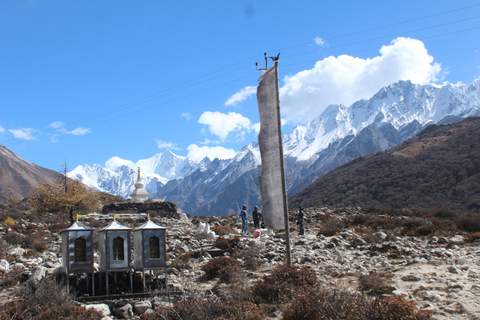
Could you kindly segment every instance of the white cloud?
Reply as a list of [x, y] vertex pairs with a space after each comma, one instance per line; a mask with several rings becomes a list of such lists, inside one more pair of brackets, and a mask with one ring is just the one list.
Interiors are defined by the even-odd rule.
[[357, 100], [370, 98], [381, 88], [389, 85], [400, 80], [410, 80], [415, 83], [425, 84], [437, 81], [441, 73], [441, 66], [433, 61], [433, 57], [429, 55], [423, 43], [419, 40], [407, 38], [397, 38], [389, 45], [383, 46], [380, 50], [380, 55], [370, 59], [363, 59], [345, 55], [337, 57], [330, 56], [316, 63], [313, 69], [305, 70], [284, 78], [284, 84], [280, 91], [282, 113], [288, 121], [305, 123], [320, 115], [329, 104], [342, 104], [348, 106]]
[[91, 132], [91, 128], [79, 127], [71, 131], [65, 131], [66, 134], [70, 134], [78, 136], [79, 135], [83, 135], [87, 134]]
[[254, 130], [257, 135], [258, 135], [258, 134], [260, 130], [260, 122], [256, 123], [252, 125], [252, 129]]
[[215, 158], [222, 159], [230, 159], [234, 157], [237, 153], [232, 149], [228, 149], [220, 146], [212, 147], [204, 146], [200, 147], [196, 144], [192, 144], [187, 147], [188, 153], [187, 157], [197, 162], [202, 161], [207, 156], [210, 160], [214, 160]]
[[231, 96], [225, 103], [225, 106], [235, 106], [236, 104], [244, 101], [256, 93], [257, 87], [255, 86], [247, 86]]
[[156, 142], [159, 149], [180, 150], [179, 149], [174, 143], [170, 142], [163, 141], [161, 140], [155, 139], [155, 143]]
[[185, 112], [186, 113], [182, 113], [181, 116], [181, 117], [187, 119], [185, 120], [190, 120], [192, 117], [193, 116], [189, 113]]
[[61, 121], [56, 121], [58, 122], [54, 122], [48, 126], [55, 129], [60, 129], [64, 127], [65, 125], [65, 123]]
[[51, 134], [50, 137], [50, 142], [54, 143], [58, 142], [58, 136], [60, 135], [56, 134]]
[[5, 130], [0, 124], [0, 133], [4, 132]]
[[321, 45], [321, 46], [325, 45], [326, 41], [319, 37], [316, 37], [314, 40], [314, 41], [317, 45]]
[[[91, 132], [91, 128], [79, 127], [70, 131], [68, 131], [65, 127], [65, 123], [61, 121], [57, 121], [50, 124], [49, 127], [55, 129], [59, 132], [65, 134], [69, 134], [78, 136], [79, 135], [83, 135], [87, 134]], [[55, 141], [57, 141], [56, 138]]]
[[240, 135], [243, 136], [244, 133], [251, 130], [251, 121], [247, 118], [238, 113], [230, 112], [227, 114], [219, 112], [215, 112], [205, 111], [200, 117], [198, 121], [201, 124], [207, 125], [209, 132], [219, 137], [223, 142], [231, 132], [235, 132]]
[[13, 137], [17, 139], [32, 140], [36, 140], [35, 131], [35, 129], [31, 128], [23, 128], [19, 129], [10, 129], [9, 132], [10, 132], [15, 136]]

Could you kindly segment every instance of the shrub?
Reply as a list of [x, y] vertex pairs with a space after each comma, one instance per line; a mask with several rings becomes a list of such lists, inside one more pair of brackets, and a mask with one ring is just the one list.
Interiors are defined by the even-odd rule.
[[305, 266], [301, 268], [290, 265], [278, 267], [272, 270], [272, 273], [255, 282], [252, 288], [252, 293], [256, 301], [268, 303], [278, 303], [291, 298], [294, 294], [296, 290], [302, 290], [305, 288], [315, 285], [317, 281], [315, 271], [309, 269]]
[[8, 273], [4, 274], [4, 275], [0, 282], [0, 287], [5, 288], [10, 288], [15, 286], [19, 284], [21, 280], [22, 276], [22, 270], [21, 272], [18, 268], [14, 268]]
[[4, 220], [4, 224], [7, 226], [11, 226], [15, 225], [15, 222], [13, 218], [9, 217], [8, 217]]
[[7, 249], [7, 243], [1, 239], [0, 240], [0, 260], [4, 258], [8, 250]]
[[202, 266], [202, 269], [205, 273], [205, 279], [211, 279], [219, 277], [222, 282], [229, 282], [230, 278], [229, 277], [234, 273], [241, 271], [240, 267], [241, 265], [240, 261], [234, 258], [224, 256], [220, 257], [217, 257], [209, 260], [206, 264]]
[[243, 265], [245, 269], [254, 271], [258, 269], [262, 262], [260, 258], [259, 259], [260, 251], [258, 245], [253, 241], [251, 241], [244, 249], [238, 252], [235, 256], [243, 260]]
[[384, 217], [379, 217], [373, 221], [371, 226], [373, 229], [390, 230], [388, 231], [394, 230], [402, 226], [403, 222], [397, 218], [395, 217], [388, 217], [382, 218]]
[[314, 320], [318, 319], [341, 320], [339, 319], [363, 320], [367, 319], [364, 309], [368, 302], [365, 296], [359, 294], [349, 293], [337, 290], [329, 290], [322, 288], [309, 288], [309, 289], [296, 295], [291, 304], [286, 305], [283, 311], [283, 320], [309, 319]]
[[359, 287], [363, 292], [368, 293], [374, 295], [379, 295], [388, 294], [392, 293], [395, 288], [389, 285], [388, 281], [391, 276], [384, 274], [379, 274], [373, 273], [375, 274], [364, 275], [360, 276], [359, 281]]
[[468, 212], [470, 213], [465, 213], [457, 215], [454, 219], [454, 221], [460, 230], [470, 232], [480, 232], [480, 214], [478, 213]]
[[447, 220], [434, 219], [430, 223], [420, 224], [415, 227], [411, 227], [408, 232], [405, 232], [406, 235], [413, 236], [420, 236], [441, 235], [445, 235], [455, 231], [457, 227], [453, 221]]
[[29, 289], [26, 287], [22, 288], [21, 299], [5, 304], [0, 311], [0, 319], [37, 319], [41, 320], [54, 319], [59, 319], [72, 320], [77, 319], [92, 320], [101, 318], [101, 314], [94, 310], [88, 310], [80, 306], [75, 305], [72, 295], [67, 292], [65, 287], [56, 283], [53, 279], [47, 278], [41, 282], [37, 290]]
[[430, 311], [422, 311], [417, 309], [413, 301], [409, 301], [399, 297], [383, 297], [385, 298], [376, 299], [370, 302], [369, 308], [369, 312], [370, 316], [366, 319], [379, 320], [402, 319], [407, 320], [423, 320], [432, 319], [432, 315]]
[[325, 236], [332, 236], [344, 230], [344, 224], [341, 220], [334, 217], [331, 217], [323, 223], [320, 228], [318, 234], [322, 234]]
[[433, 216], [437, 218], [447, 219], [451, 219], [455, 217], [458, 213], [452, 210], [447, 209], [443, 208], [437, 208], [432, 211]]
[[475, 232], [477, 233], [473, 233], [466, 235], [465, 240], [468, 243], [473, 242], [480, 239], [480, 232]]
[[32, 248], [36, 251], [41, 253], [42, 252], [46, 251], [49, 247], [49, 241], [43, 237], [36, 237], [32, 245]]
[[193, 268], [191, 263], [193, 259], [184, 259], [180, 257], [179, 257], [175, 259], [174, 259], [171, 264], [171, 267], [175, 268], [180, 271], [185, 270], [190, 270]]
[[210, 229], [216, 233], [216, 235], [223, 236], [229, 234], [236, 234], [238, 233], [237, 230], [229, 226], [221, 225], [215, 225]]
[[25, 237], [21, 234], [13, 231], [14, 232], [8, 232], [5, 236], [5, 241], [11, 245], [15, 246], [17, 245], [21, 245], [23, 242], [23, 238]]
[[236, 251], [242, 248], [240, 238], [236, 236], [232, 238], [217, 237], [215, 240], [214, 246], [220, 249], [227, 251], [231, 254], [237, 253], [236, 252]]
[[357, 214], [351, 216], [347, 218], [347, 221], [348, 225], [353, 226], [369, 226], [373, 224], [372, 222], [378, 218], [375, 215], [371, 214]]
[[193, 294], [184, 298], [182, 301], [175, 303], [173, 307], [158, 308], [156, 314], [143, 315], [141, 319], [183, 320], [228, 319], [260, 320], [264, 318], [264, 313], [254, 304], [248, 301], [234, 302], [224, 301], [216, 297], [211, 296], [207, 297], [202, 297]]
[[55, 233], [58, 234], [63, 230], [69, 227], [69, 223], [67, 222], [59, 222], [61, 223], [56, 223], [50, 224], [48, 228], [51, 233]]
[[409, 320], [423, 320], [432, 319], [431, 314], [424, 311], [418, 311], [413, 303], [398, 297], [391, 297], [369, 300], [365, 295], [338, 290], [331, 290], [324, 288], [311, 288], [296, 295], [291, 304], [287, 305], [284, 310], [283, 317], [284, 320], [309, 319], [315, 320], [319, 319], [340, 320], [348, 319], [351, 320], [390, 320], [394, 319]]

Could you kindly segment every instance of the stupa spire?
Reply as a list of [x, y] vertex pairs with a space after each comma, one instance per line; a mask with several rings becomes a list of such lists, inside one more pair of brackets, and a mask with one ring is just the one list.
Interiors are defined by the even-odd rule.
[[149, 193], [145, 190], [144, 185], [144, 184], [141, 180], [141, 176], [140, 167], [138, 167], [138, 178], [136, 183], [135, 184], [135, 190], [132, 192], [131, 196], [133, 201], [138, 201], [142, 202], [146, 200], [148, 197]]

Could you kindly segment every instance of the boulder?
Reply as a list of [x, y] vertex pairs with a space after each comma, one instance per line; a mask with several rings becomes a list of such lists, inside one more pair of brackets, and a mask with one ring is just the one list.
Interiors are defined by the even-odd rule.
[[143, 314], [147, 310], [152, 308], [152, 305], [150, 301], [146, 300], [142, 301], [139, 301], [135, 302], [133, 306], [133, 310], [135, 313], [135, 314], [139, 315]]
[[10, 265], [8, 261], [4, 259], [3, 258], [0, 262], [0, 273], [8, 273], [10, 270]]
[[46, 275], [47, 269], [47, 268], [42, 266], [38, 266], [34, 268], [33, 272], [27, 282], [28, 285], [35, 289], [37, 289], [42, 279], [44, 279]]
[[454, 244], [455, 245], [459, 245], [464, 243], [465, 241], [464, 242], [464, 237], [461, 235], [457, 235], [455, 236], [450, 238], [450, 243]]
[[357, 237], [353, 239], [350, 244], [351, 247], [363, 246], [367, 244], [365, 240], [360, 237]]
[[111, 306], [110, 308], [112, 315], [118, 318], [123, 319], [127, 319], [133, 316], [133, 308], [131, 304], [126, 300], [120, 300], [122, 301], [118, 301]]
[[107, 304], [101, 303], [98, 304], [91, 304], [83, 305], [86, 309], [90, 310], [92, 309], [98, 311], [102, 316], [103, 317], [112, 315], [110, 309]]
[[156, 312], [151, 308], [147, 309], [143, 314], [142, 312], [142, 315], [146, 315], [147, 316], [156, 314]]

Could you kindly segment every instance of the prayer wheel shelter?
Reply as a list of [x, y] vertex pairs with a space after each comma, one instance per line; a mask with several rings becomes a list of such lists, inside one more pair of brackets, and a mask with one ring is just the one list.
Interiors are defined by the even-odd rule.
[[132, 291], [132, 285], [131, 252], [132, 252], [130, 236], [131, 236], [131, 228], [130, 228], [119, 223], [114, 220], [114, 221], [99, 231], [98, 242], [99, 272], [106, 272], [106, 290], [108, 295], [109, 291], [108, 282], [108, 273], [113, 272], [116, 280], [116, 272], [130, 272], [130, 291]]
[[168, 228], [156, 224], [148, 219], [148, 221], [141, 226], [135, 229], [134, 234], [134, 271], [142, 271], [143, 277], [143, 288], [145, 291], [145, 270], [150, 270], [165, 269], [165, 283], [166, 281], [166, 229]]
[[[94, 229], [86, 227], [85, 225], [78, 221], [68, 228], [60, 231], [62, 242], [61, 250], [62, 254], [62, 264], [66, 271], [67, 277], [67, 290], [69, 291], [69, 274], [92, 273], [92, 293], [95, 294], [94, 281], [94, 246], [93, 235]], [[87, 281], [87, 288], [88, 286], [88, 279]]]

